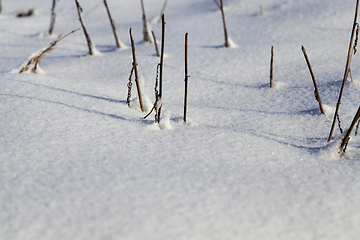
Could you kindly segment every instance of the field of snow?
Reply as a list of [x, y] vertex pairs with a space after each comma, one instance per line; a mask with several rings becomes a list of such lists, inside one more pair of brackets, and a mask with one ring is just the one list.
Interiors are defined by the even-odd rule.
[[[65, 34], [80, 27], [74, 0], [57, 1], [54, 36], [45, 36], [49, 26], [52, 1], [36, 0], [1, 1], [0, 30], [0, 240], [113, 239], [240, 239], [253, 240], [359, 239], [360, 230], [360, 137], [352, 135], [345, 155], [338, 155], [337, 143], [341, 136], [337, 123], [330, 145], [327, 141], [344, 72], [356, 0], [224, 0], [228, 36], [238, 46], [225, 49], [221, 14], [213, 0], [169, 0], [165, 13], [166, 27], [162, 109], [162, 121], [160, 125], [154, 123], [154, 113], [144, 121], [145, 112], [139, 111], [135, 83], [132, 92], [132, 108], [126, 105], [128, 79], [132, 66], [129, 29], [133, 31], [142, 90], [147, 111], [152, 107], [157, 63], [154, 45], [142, 41], [142, 15], [140, 1], [128, 0], [107, 0], [123, 47], [117, 50], [106, 10], [99, 0], [81, 0], [85, 25], [100, 55], [89, 56], [84, 33], [80, 30], [62, 40], [41, 60], [40, 67], [44, 74], [13, 73], [31, 54], [49, 45], [60, 34]], [[354, 83], [346, 82], [339, 114], [342, 128], [348, 128], [359, 106], [360, 82], [360, 60], [355, 54], [351, 66]], [[184, 94], [184, 34], [189, 32], [189, 82], [187, 124], [182, 123]], [[147, 17], [159, 42], [161, 38], [161, 24], [153, 21], [160, 13], [163, 0], [144, 0]], [[322, 116], [314, 96], [312, 81], [301, 48], [302, 44], [306, 49], [315, 74], [326, 114]], [[274, 45], [274, 88], [269, 88], [270, 47]], [[13, 17], [18, 11], [36, 8], [35, 16], [24, 18]], [[260, 3], [265, 15], [260, 14]]]

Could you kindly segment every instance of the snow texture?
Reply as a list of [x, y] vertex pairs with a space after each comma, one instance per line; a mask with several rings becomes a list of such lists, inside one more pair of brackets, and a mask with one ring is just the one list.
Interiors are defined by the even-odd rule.
[[[106, 10], [99, 0], [81, 1], [87, 29], [100, 55], [89, 57], [87, 43], [82, 32], [78, 31], [59, 42], [52, 52], [46, 54], [40, 64], [45, 74], [21, 74], [11, 72], [30, 55], [53, 41], [53, 37], [39, 34], [48, 30], [52, 1], [3, 1], [0, 19], [0, 234], [1, 240], [120, 239], [236, 239], [256, 240], [359, 239], [360, 232], [360, 139], [353, 132], [345, 154], [339, 154], [338, 146], [342, 136], [337, 122], [331, 142], [327, 142], [343, 77], [356, 0], [269, 0], [261, 2], [250, 0], [224, 0], [228, 36], [236, 43], [237, 48], [225, 48], [221, 15], [213, 0], [170, 0], [165, 11], [166, 27], [162, 93], [161, 124], [154, 124], [154, 113], [143, 119], [155, 102], [154, 91], [158, 59], [153, 45], [142, 43], [142, 14], [140, 0], [108, 1], [119, 38], [127, 47], [117, 51]], [[349, 127], [359, 106], [360, 82], [360, 62], [357, 53], [352, 60], [351, 67], [354, 83], [346, 82], [339, 112], [340, 126], [345, 130]], [[64, 34], [80, 27], [74, 0], [57, 1], [55, 34]], [[134, 34], [139, 75], [145, 111], [140, 110], [134, 79], [130, 108], [126, 103], [132, 60], [129, 35], [130, 27]], [[184, 34], [189, 32], [188, 62], [189, 72], [187, 123], [183, 123], [184, 83]], [[312, 80], [301, 49], [302, 45], [306, 48], [316, 79], [326, 114], [322, 115], [315, 99]], [[153, 0], [146, 8], [147, 18], [152, 19], [159, 14], [164, 0]], [[274, 46], [274, 88], [269, 89], [270, 47]], [[15, 19], [17, 11], [37, 8], [37, 15]], [[156, 36], [161, 36], [161, 24], [153, 22], [152, 27]], [[258, 12], [261, 3], [265, 14]]]

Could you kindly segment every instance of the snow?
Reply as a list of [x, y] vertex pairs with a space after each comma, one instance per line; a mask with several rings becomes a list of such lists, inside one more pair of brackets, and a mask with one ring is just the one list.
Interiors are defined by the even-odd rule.
[[[33, 53], [55, 40], [50, 36], [38, 36], [49, 27], [51, 1], [2, 1], [2, 13], [0, 17], [0, 213], [0, 238], [5, 240], [22, 239], [288, 239], [357, 239], [360, 233], [360, 153], [359, 136], [352, 135], [345, 154], [338, 154], [338, 145], [342, 137], [337, 122], [331, 143], [327, 142], [344, 71], [356, 0], [310, 0], [224, 1], [228, 35], [238, 47], [225, 49], [221, 15], [213, 0], [169, 0], [165, 13], [166, 29], [161, 122], [155, 125], [153, 112], [147, 119], [142, 119], [153, 107], [156, 68], [159, 61], [153, 45], [143, 43], [141, 6], [139, 1], [107, 1], [120, 39], [127, 47], [117, 51], [112, 31], [105, 8], [97, 0], [79, 1], [86, 15], [83, 21], [100, 55], [90, 58], [83, 31], [78, 31], [59, 42], [51, 52], [46, 53], [39, 66], [44, 74], [11, 73]], [[348, 129], [359, 106], [360, 82], [359, 61], [357, 53], [353, 58], [351, 67], [354, 83], [346, 81], [339, 113], [342, 129]], [[57, 16], [54, 35], [65, 34], [80, 27], [74, 1], [62, 0], [56, 6]], [[128, 80], [132, 66], [132, 55], [128, 33], [131, 27], [134, 35], [141, 91], [146, 112], [140, 110], [134, 78], [130, 108], [126, 104]], [[189, 78], [187, 122], [183, 123], [184, 81], [184, 34], [189, 33]], [[301, 50], [302, 44], [306, 50], [316, 78], [325, 115], [321, 115], [309, 72]], [[153, 0], [151, 4], [145, 2], [147, 19], [153, 19], [161, 10], [164, 0]], [[274, 88], [269, 88], [270, 47], [274, 45]], [[13, 18], [19, 10], [36, 8], [36, 15], [28, 18]], [[160, 41], [161, 24], [153, 22], [151, 27]], [[261, 3], [265, 14], [258, 12]]]

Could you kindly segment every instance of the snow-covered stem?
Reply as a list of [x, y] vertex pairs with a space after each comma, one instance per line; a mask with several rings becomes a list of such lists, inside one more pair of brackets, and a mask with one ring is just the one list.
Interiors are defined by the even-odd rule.
[[81, 24], [85, 37], [87, 41], [89, 52], [90, 55], [93, 55], [92, 46], [92, 44], [89, 34], [88, 34], [86, 29], [84, 25], [82, 20], [81, 13], [83, 11], [80, 5], [77, 0], [75, 0], [76, 5], [79, 18], [79, 20]]
[[54, 32], [53, 31], [55, 25], [56, 15], [55, 11], [56, 3], [57, 0], [53, 0], [51, 11], [51, 16], [49, 29], [48, 33], [49, 31], [49, 35], [50, 35]]
[[[162, 17], [162, 36], [161, 51], [160, 62], [159, 79], [159, 97], [161, 102], [162, 96], [162, 86], [163, 70], [163, 66], [164, 50], [165, 32], [165, 18], [163, 14]], [[161, 109], [161, 105], [158, 110], [158, 123], [160, 123]]]
[[137, 88], [138, 96], [141, 109], [144, 113], [144, 109], [142, 99], [140, 88], [139, 80], [138, 75], [137, 65], [135, 51], [135, 46], [132, 32], [131, 27], [129, 31], [130, 35], [132, 50], [133, 60], [133, 64], [135, 76], [135, 80]]
[[117, 48], [119, 49], [121, 47], [116, 33], [116, 27], [113, 19], [112, 19], [110, 11], [106, 0], [103, 0], [103, 2], [107, 11], [110, 22], [113, 32]]
[[353, 51], [353, 41], [357, 24], [357, 19], [359, 4], [359, 0], [357, 0], [355, 12], [354, 22], [349, 45], [348, 53], [345, 70], [342, 84], [338, 99], [332, 125], [328, 139], [328, 143], [329, 141], [330, 143], [333, 132], [340, 105], [343, 91], [346, 79], [347, 79], [350, 67], [352, 51]]
[[223, 23], [224, 33], [225, 43], [225, 47], [227, 48], [229, 47], [228, 38], [226, 25], [224, 12], [223, 7], [223, 2], [224, 1], [220, 0], [220, 8], [222, 16]]
[[143, 25], [143, 38], [144, 42], [150, 42], [151, 44], [151, 37], [150, 37], [148, 32], [147, 21], [145, 12], [145, 8], [144, 5], [143, 0], [141, 0], [141, 4], [143, 16], [142, 15]]
[[350, 138], [350, 135], [356, 123], [359, 119], [360, 115], [360, 105], [358, 109], [358, 110], [352, 122], [350, 127], [344, 136], [344, 137], [341, 142], [339, 154], [341, 152], [345, 152], [346, 148], [347, 145]]
[[273, 88], [273, 55], [274, 57], [273, 50], [273, 46], [271, 46], [271, 53], [270, 68], [270, 88]]
[[306, 50], [303, 45], [302, 47], [301, 47], [306, 61], [312, 78], [315, 90], [315, 97], [319, 104], [320, 109], [321, 113], [321, 114], [325, 114], [324, 110], [323, 109], [321, 100], [317, 85], [315, 77], [309, 60], [306, 51]]
[[184, 106], [184, 114], [183, 118], [184, 122], [186, 122], [187, 104], [187, 99], [188, 81], [188, 33], [186, 33], [185, 36], [185, 89]]
[[155, 48], [157, 56], [158, 57], [160, 57], [160, 55], [157, 44], [156, 38], [154, 33], [152, 30], [152, 34], [154, 41]]
[[[52, 42], [51, 42], [49, 46], [43, 49], [32, 54], [20, 67], [19, 73], [22, 73], [27, 71], [30, 69], [34, 73], [36, 73], [37, 68], [42, 58], [44, 57], [45, 53], [52, 51], [54, 47], [58, 42], [66, 37], [71, 34], [75, 32], [80, 29], [75, 29], [77, 30], [74, 30], [64, 36], [63, 36], [60, 34], [56, 40]], [[34, 64], [34, 67], [30, 68], [30, 65], [31, 65]]]

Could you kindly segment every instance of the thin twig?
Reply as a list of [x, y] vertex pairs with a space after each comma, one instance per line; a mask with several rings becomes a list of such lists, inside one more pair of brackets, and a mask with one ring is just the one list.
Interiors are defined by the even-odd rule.
[[347, 145], [350, 138], [350, 135], [352, 130], [356, 123], [359, 119], [360, 115], [360, 107], [359, 107], [357, 112], [353, 120], [351, 125], [346, 134], [342, 140], [340, 147], [340, 149], [339, 153], [341, 152], [345, 152], [346, 148]]
[[133, 60], [133, 64], [135, 75], [135, 80], [137, 88], [138, 96], [141, 109], [144, 112], [143, 104], [142, 99], [140, 88], [138, 76], [137, 64], [136, 59], [135, 50], [135, 46], [132, 32], [131, 27], [129, 31], [131, 41], [132, 49]]
[[87, 31], [84, 25], [82, 20], [81, 13], [83, 10], [77, 0], [75, 0], [75, 1], [77, 8], [79, 19], [80, 22], [85, 36], [87, 41], [89, 52], [90, 55], [93, 55], [92, 46], [92, 42], [88, 33], [87, 32]]
[[141, 5], [143, 14], [142, 18], [143, 22], [143, 38], [144, 42], [150, 42], [151, 44], [151, 39], [148, 32], [147, 21], [145, 12], [145, 8], [144, 5], [143, 0], [141, 0]]
[[320, 96], [317, 85], [315, 77], [309, 60], [306, 51], [306, 50], [303, 46], [301, 47], [306, 61], [312, 78], [315, 90], [315, 97], [319, 104], [320, 109], [321, 113], [321, 114], [325, 114], [324, 110], [323, 109]]
[[155, 111], [155, 123], [159, 122], [158, 121], [158, 104], [160, 100], [159, 96], [158, 87], [158, 80], [159, 72], [160, 62], [157, 66], [157, 68], [155, 84], [154, 90], [155, 94], [155, 101], [152, 108], [147, 115], [142, 118], [145, 119], [151, 114], [154, 109]]
[[50, 36], [53, 32], [54, 27], [55, 25], [56, 15], [55, 10], [56, 4], [56, 0], [53, 0], [53, 2], [51, 10], [51, 17], [49, 29], [49, 34]]
[[120, 49], [121, 46], [120, 45], [116, 32], [116, 27], [114, 21], [111, 16], [109, 8], [107, 4], [107, 1], [105, 0], [103, 0], [105, 7], [107, 11], [108, 15], [110, 21], [114, 36], [116, 43], [117, 48]]
[[228, 38], [226, 25], [224, 12], [223, 7], [223, 2], [224, 1], [220, 0], [220, 8], [222, 16], [223, 23], [224, 33], [225, 43], [225, 47], [227, 48], [229, 47]]
[[[163, 14], [162, 17], [162, 38], [161, 51], [160, 62], [159, 79], [159, 96], [160, 102], [162, 99], [162, 95], [163, 71], [163, 60], [164, 56], [165, 32], [165, 18]], [[161, 110], [162, 106], [160, 106], [158, 110], [158, 123], [160, 123]]]
[[152, 30], [152, 34], [154, 41], [155, 48], [157, 56], [158, 57], [160, 57], [160, 55], [157, 44], [156, 38], [154, 33]]
[[28, 60], [26, 64], [20, 69], [19, 73], [22, 73], [30, 69], [30, 65], [34, 63], [36, 65], [32, 68], [32, 72], [35, 73], [38, 65], [43, 57], [44, 57], [45, 53], [52, 51], [54, 47], [60, 41], [69, 35], [75, 32], [80, 29], [75, 29], [77, 30], [74, 30], [64, 36], [63, 36], [60, 34], [56, 40], [50, 43], [50, 45], [45, 49], [40, 52], [40, 53]]
[[271, 48], [271, 54], [270, 69], [270, 88], [273, 88], [273, 59], [274, 55], [273, 50], [273, 45]]
[[183, 119], [185, 123], [186, 122], [187, 104], [187, 99], [188, 81], [188, 48], [188, 33], [186, 33], [185, 36], [185, 89], [184, 106], [184, 115]]
[[350, 40], [348, 54], [345, 70], [342, 84], [336, 108], [332, 125], [328, 139], [328, 143], [329, 141], [330, 143], [333, 132], [340, 105], [341, 101], [341, 99], [345, 83], [346, 80], [348, 76], [350, 66], [352, 49], [354, 36], [355, 32], [357, 19], [359, 4], [359, 0], [357, 0], [355, 14], [354, 20], [353, 27]]
[[131, 96], [132, 82], [133, 81], [131, 81], [134, 70], [134, 66], [133, 66], [130, 73], [129, 77], [129, 81], [127, 85], [128, 89], [127, 100], [127, 102], [126, 102], [129, 107], [130, 107]]

